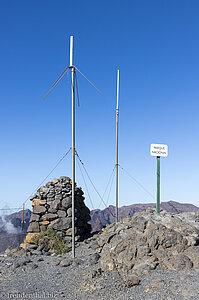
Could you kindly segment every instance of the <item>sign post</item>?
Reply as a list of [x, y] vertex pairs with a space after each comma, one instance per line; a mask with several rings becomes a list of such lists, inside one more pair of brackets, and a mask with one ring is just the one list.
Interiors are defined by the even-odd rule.
[[160, 212], [160, 157], [167, 157], [168, 155], [168, 147], [167, 145], [159, 144], [151, 144], [151, 156], [156, 156], [157, 158], [157, 197], [156, 210], [159, 215]]
[[160, 212], [160, 156], [157, 156], [157, 197], [156, 210], [159, 215]]

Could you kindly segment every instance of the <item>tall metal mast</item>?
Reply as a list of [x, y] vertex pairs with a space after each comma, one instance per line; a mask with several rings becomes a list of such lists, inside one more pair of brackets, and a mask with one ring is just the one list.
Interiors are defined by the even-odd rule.
[[73, 65], [73, 36], [70, 36], [70, 66], [69, 66], [71, 70], [71, 90], [72, 110], [72, 256], [74, 259], [75, 255], [75, 93], [74, 76], [75, 68]]
[[[75, 83], [77, 88], [77, 84], [76, 70], [96, 89], [101, 93], [101, 91], [95, 87], [93, 83], [76, 67], [73, 64], [73, 36], [70, 36], [70, 65], [65, 68], [64, 70], [55, 82], [52, 87], [42, 100], [44, 100], [66, 74], [70, 69], [71, 71], [71, 90], [72, 110], [72, 257], [75, 258], [75, 157], [76, 153], [75, 144]], [[78, 89], [77, 90], [77, 93], [78, 101], [79, 103]]]
[[119, 111], [119, 68], [117, 71], [117, 99], [116, 116], [116, 221], [118, 222], [119, 218], [118, 220], [118, 127]]

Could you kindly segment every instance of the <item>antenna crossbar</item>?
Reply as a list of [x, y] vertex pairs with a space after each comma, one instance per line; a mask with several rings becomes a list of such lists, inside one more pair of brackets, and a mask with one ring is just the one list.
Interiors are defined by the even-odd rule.
[[89, 80], [76, 66], [75, 68], [87, 81], [97, 90], [102, 94], [102, 92]]
[[58, 78], [55, 82], [52, 87], [42, 100], [44, 100], [50, 93], [55, 87], [59, 82], [65, 75], [69, 70], [69, 68], [67, 67]]

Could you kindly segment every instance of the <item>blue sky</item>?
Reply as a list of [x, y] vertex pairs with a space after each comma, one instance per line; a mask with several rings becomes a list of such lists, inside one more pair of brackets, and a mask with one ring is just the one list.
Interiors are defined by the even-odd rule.
[[[76, 144], [77, 150], [90, 176], [102, 195], [115, 164], [115, 119], [116, 97], [116, 70], [120, 68], [119, 163], [151, 193], [156, 197], [156, 159], [150, 156], [150, 143], [164, 143], [169, 145], [169, 158], [161, 158], [161, 201], [171, 200], [199, 205], [198, 187], [199, 171], [199, 144], [198, 140], [199, 124], [198, 112], [199, 108], [199, 17], [199, 2], [195, 0], [190, 1], [178, 0], [168, 1], [164, 0], [116, 1], [78, 1], [46, 0], [12, 1], [0, 0], [0, 37], [1, 41], [0, 54], [0, 96], [1, 104], [0, 117], [1, 139], [0, 158], [1, 166], [0, 179], [1, 185], [0, 208], [7, 206], [11, 208], [20, 206], [53, 168], [57, 162], [71, 146], [71, 120], [70, 75], [66, 76], [43, 103], [42, 98], [62, 71], [69, 63], [69, 36], [74, 34], [74, 64], [103, 92], [102, 96], [78, 73], [78, 82], [81, 108], [76, 107]], [[119, 198], [120, 206], [155, 201], [120, 169], [120, 185]], [[64, 175], [71, 177], [71, 154], [59, 166], [47, 180]], [[86, 178], [91, 197], [95, 208], [105, 208], [99, 198]], [[86, 204], [91, 207], [81, 174], [77, 165], [77, 184], [83, 187], [86, 195]], [[115, 180], [107, 204], [115, 203]], [[107, 193], [103, 201], [107, 202]], [[28, 200], [27, 207], [31, 206]]]

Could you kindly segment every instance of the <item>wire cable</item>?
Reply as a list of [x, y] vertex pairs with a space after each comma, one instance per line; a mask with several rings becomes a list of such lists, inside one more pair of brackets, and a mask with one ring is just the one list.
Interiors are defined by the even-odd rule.
[[[113, 176], [110, 184], [110, 187], [107, 199], [106, 204], [107, 206], [108, 204], [108, 203], [110, 195], [112, 189], [113, 181], [115, 177], [116, 176]], [[113, 175], [115, 174], [114, 172]]]
[[[107, 185], [103, 194], [102, 196], [103, 200], [108, 189], [110, 182], [112, 182], [112, 176], [114, 175], [115, 167], [117, 166], [115, 166], [112, 171], [108, 181]], [[101, 200], [98, 206], [100, 208], [102, 202]], [[107, 207], [107, 204], [106, 205]]]
[[78, 160], [77, 159], [79, 169], [80, 169], [81, 174], [86, 188], [90, 202], [93, 209], [94, 211], [94, 206], [91, 198], [90, 195], [86, 182], [82, 171], [81, 168], [81, 166]]
[[[84, 170], [91, 184], [101, 200], [105, 206], [106, 208], [106, 203], [104, 201], [102, 197], [95, 186], [90, 177], [83, 163], [78, 154], [76, 150], [75, 151], [76, 155], [78, 158], [83, 167]], [[109, 209], [108, 207], [108, 209], [109, 211], [112, 216], [115, 217], [115, 215], [113, 215], [113, 214]]]
[[[22, 206], [23, 208], [23, 204], [25, 204], [29, 199], [31, 195], [35, 193], [38, 189], [46, 180], [53, 172], [64, 159], [69, 153], [71, 150], [71, 146], [70, 148], [64, 155], [57, 163], [55, 166], [43, 180], [38, 186], [25, 201], [26, 202], [23, 202]], [[20, 206], [17, 211], [19, 211], [21, 208]]]
[[154, 199], [156, 198], [141, 184], [138, 180], [137, 180], [125, 169], [119, 164], [117, 165], [132, 179], [147, 193]]
[[17, 208], [4, 208], [6, 209], [0, 208], [1, 211], [13, 211], [19, 209]]

